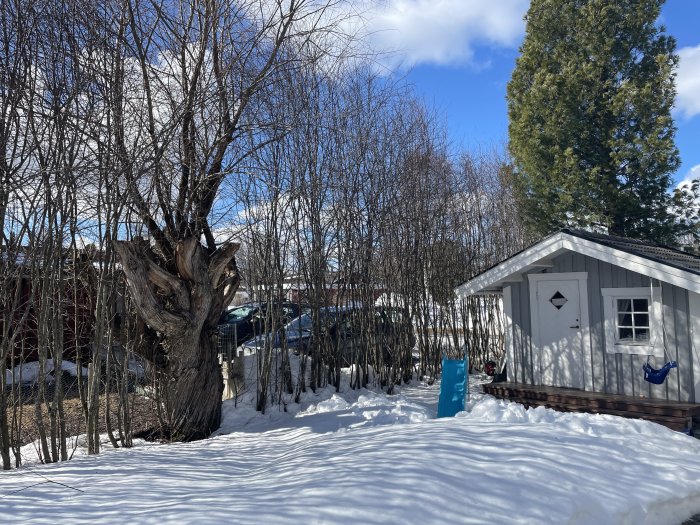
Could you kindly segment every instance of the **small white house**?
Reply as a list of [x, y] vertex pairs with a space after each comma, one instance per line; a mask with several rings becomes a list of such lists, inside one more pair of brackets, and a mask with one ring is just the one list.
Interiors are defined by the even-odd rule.
[[[700, 257], [666, 247], [629, 239], [576, 230], [565, 229], [549, 236], [458, 287], [456, 292], [461, 296], [484, 293], [503, 293], [508, 381], [530, 385], [543, 385], [680, 402], [700, 403]], [[679, 367], [672, 370], [661, 385], [645, 382], [642, 366], [648, 359], [654, 368], [659, 368], [668, 361], [677, 361]]]

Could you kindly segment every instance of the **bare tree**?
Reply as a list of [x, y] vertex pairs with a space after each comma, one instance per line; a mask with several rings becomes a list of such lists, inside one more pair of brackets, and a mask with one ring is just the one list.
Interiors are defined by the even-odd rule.
[[[137, 310], [146, 323], [163, 337], [160, 350], [165, 372], [170, 436], [177, 440], [191, 440], [208, 436], [220, 424], [222, 380], [214, 344], [216, 323], [224, 305], [229, 303], [240, 281], [234, 258], [238, 243], [217, 244], [207, 220], [217, 204], [217, 192], [224, 178], [235, 172], [244, 160], [261, 145], [256, 130], [276, 124], [265, 121], [259, 106], [283, 70], [299, 67], [305, 42], [315, 39], [327, 26], [324, 17], [328, 4], [307, 0], [230, 2], [212, 0], [201, 2], [192, 0], [170, 5], [129, 1], [115, 18], [122, 21], [116, 53], [123, 69], [113, 98], [114, 144], [121, 157], [120, 173], [128, 189], [130, 201], [148, 231], [149, 239], [115, 242]], [[143, 96], [130, 95], [128, 83], [136, 81]]]
[[7, 411], [9, 407], [8, 389], [7, 378], [4, 369], [8, 364], [12, 369], [17, 362], [23, 331], [29, 312], [29, 302], [23, 294], [23, 285], [27, 276], [24, 264], [26, 254], [22, 249], [22, 243], [27, 231], [26, 213], [32, 208], [33, 199], [27, 199], [23, 206], [19, 198], [23, 188], [29, 177], [28, 170], [31, 154], [31, 141], [25, 130], [26, 121], [23, 109], [32, 83], [33, 46], [31, 37], [38, 22], [26, 3], [3, 2], [0, 6], [0, 120], [0, 257], [1, 315], [0, 358], [4, 366], [0, 381], [0, 453], [4, 470], [12, 467], [10, 453], [12, 448], [11, 427], [16, 434], [18, 428], [9, 424]]

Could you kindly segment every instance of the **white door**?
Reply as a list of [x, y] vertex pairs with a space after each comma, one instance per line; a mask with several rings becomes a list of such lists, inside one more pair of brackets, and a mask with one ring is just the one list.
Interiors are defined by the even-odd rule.
[[533, 316], [533, 323], [537, 323], [539, 328], [535, 352], [539, 352], [539, 358], [542, 384], [547, 385], [580, 389], [584, 389], [584, 358], [582, 333], [584, 329], [581, 312], [581, 293], [587, 293], [581, 286], [582, 281], [564, 278], [565, 274], [558, 280], [551, 273], [548, 279], [536, 280], [531, 284], [535, 285], [537, 314]]

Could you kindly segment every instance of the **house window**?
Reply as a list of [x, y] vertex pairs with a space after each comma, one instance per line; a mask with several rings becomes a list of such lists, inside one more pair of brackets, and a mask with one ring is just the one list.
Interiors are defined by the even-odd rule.
[[650, 327], [649, 300], [646, 298], [616, 298], [617, 310], [617, 336], [616, 338], [618, 343], [637, 343], [648, 344], [650, 339]]
[[645, 287], [643, 288], [601, 288], [604, 309], [603, 314], [605, 333], [605, 345], [607, 353], [616, 353], [663, 356], [663, 349], [660, 343], [661, 331], [661, 289]]

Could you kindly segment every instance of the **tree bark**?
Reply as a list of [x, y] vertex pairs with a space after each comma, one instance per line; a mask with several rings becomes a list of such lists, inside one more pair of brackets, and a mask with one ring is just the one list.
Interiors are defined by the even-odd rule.
[[121, 259], [129, 290], [140, 317], [161, 335], [165, 361], [158, 366], [163, 378], [161, 403], [171, 439], [178, 441], [190, 441], [205, 438], [220, 426], [223, 379], [216, 351], [215, 332], [221, 311], [234, 295], [239, 282], [234, 256], [240, 245], [231, 243], [212, 253], [208, 252], [195, 237], [188, 237], [176, 245], [175, 262], [166, 269], [146, 241], [139, 239], [131, 241], [115, 241], [114, 246]]

